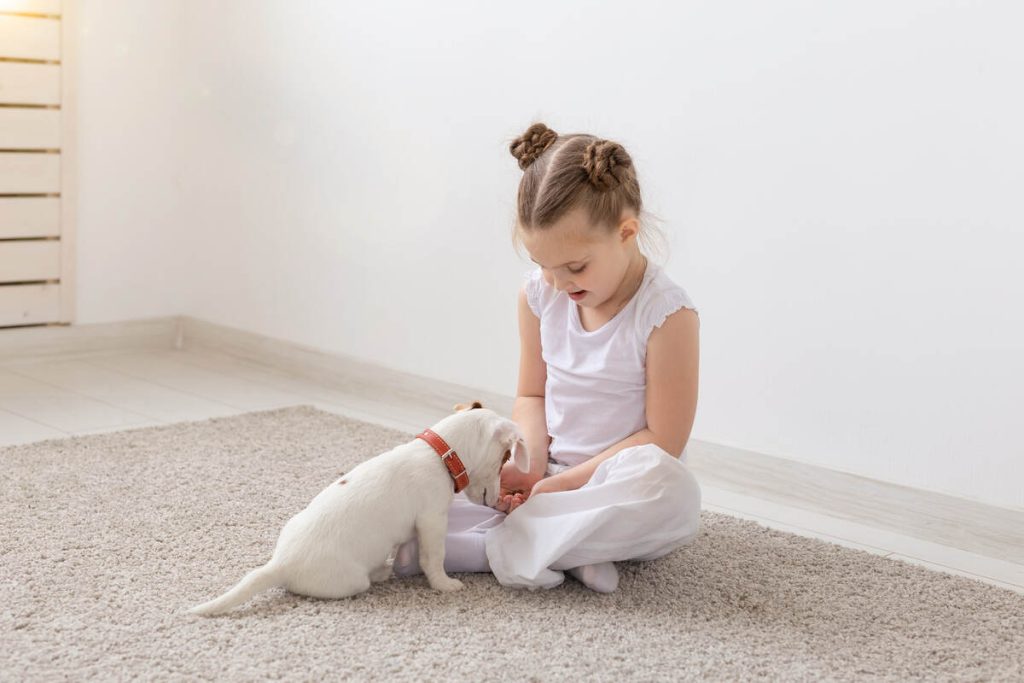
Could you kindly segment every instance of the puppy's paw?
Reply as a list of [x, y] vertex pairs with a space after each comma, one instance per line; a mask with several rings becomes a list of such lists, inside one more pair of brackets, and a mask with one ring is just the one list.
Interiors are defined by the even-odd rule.
[[464, 585], [462, 581], [446, 576], [440, 576], [442, 577], [428, 579], [430, 585], [433, 589], [445, 592], [450, 592], [462, 589]]

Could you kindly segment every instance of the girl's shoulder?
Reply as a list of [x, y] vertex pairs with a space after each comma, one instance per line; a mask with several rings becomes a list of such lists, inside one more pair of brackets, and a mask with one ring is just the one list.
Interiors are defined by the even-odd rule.
[[523, 278], [527, 302], [530, 308], [537, 317], [541, 317], [541, 310], [543, 306], [542, 300], [545, 296], [545, 282], [542, 276], [542, 271], [540, 267], [536, 267], [524, 273]]
[[646, 342], [653, 329], [661, 326], [670, 315], [683, 308], [692, 309], [699, 317], [699, 313], [693, 301], [685, 289], [677, 283], [657, 264], [651, 263], [649, 267], [648, 276], [637, 294], [637, 304], [635, 310], [636, 331], [640, 339]]

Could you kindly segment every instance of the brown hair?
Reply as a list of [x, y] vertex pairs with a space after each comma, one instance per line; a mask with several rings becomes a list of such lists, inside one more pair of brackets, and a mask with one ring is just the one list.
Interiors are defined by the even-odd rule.
[[[636, 173], [631, 157], [619, 143], [586, 134], [559, 135], [542, 123], [532, 125], [508, 146], [524, 172], [518, 191], [516, 224], [513, 231], [513, 242], [517, 250], [520, 246], [520, 230], [547, 229], [571, 210], [583, 206], [591, 224], [610, 231], [616, 229], [624, 211], [631, 208], [641, 220], [646, 217]], [[644, 239], [651, 228], [642, 227], [638, 236]]]

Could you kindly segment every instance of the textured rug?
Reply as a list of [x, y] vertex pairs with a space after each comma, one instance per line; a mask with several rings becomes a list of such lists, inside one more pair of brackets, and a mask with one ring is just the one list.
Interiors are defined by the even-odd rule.
[[1022, 680], [1024, 673], [1024, 596], [993, 586], [762, 527], [752, 522], [705, 511], [699, 541], [656, 561], [620, 563], [620, 588], [613, 594], [595, 594], [571, 578], [555, 590], [532, 592], [504, 588], [489, 574], [460, 575], [467, 588], [449, 595], [431, 591], [422, 576], [375, 585], [368, 593], [341, 601], [321, 601], [269, 590], [228, 616], [212, 619], [183, 614], [184, 610], [227, 589], [253, 568], [267, 560], [283, 523], [342, 471], [413, 436], [303, 406], [203, 421], [0, 448], [0, 680], [155, 678], [160, 680], [319, 679], [578, 681], [667, 680]]

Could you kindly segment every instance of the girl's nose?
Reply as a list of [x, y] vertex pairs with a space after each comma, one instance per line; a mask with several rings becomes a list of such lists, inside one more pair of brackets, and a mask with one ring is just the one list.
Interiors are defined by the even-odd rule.
[[553, 275], [549, 275], [549, 279], [548, 281], [551, 286], [557, 290], [562, 291], [570, 289], [569, 282], [568, 280], [563, 280], [552, 274]]

